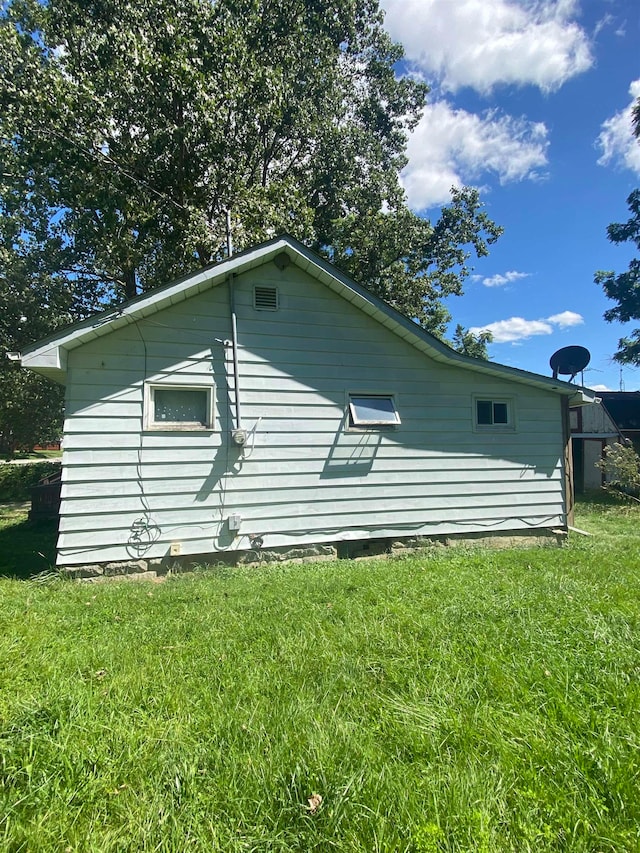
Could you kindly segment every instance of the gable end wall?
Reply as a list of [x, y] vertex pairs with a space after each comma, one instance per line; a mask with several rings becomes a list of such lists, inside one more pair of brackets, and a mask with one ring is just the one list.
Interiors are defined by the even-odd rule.
[[[251, 436], [244, 454], [229, 441], [233, 422], [233, 374], [227, 341], [231, 337], [227, 287], [220, 286], [69, 352], [59, 549], [60, 565], [167, 556], [174, 542], [182, 555], [251, 549], [259, 538], [265, 548], [393, 536], [435, 535], [558, 527], [563, 525], [561, 398], [549, 392], [436, 363], [293, 265], [281, 272], [270, 263], [236, 278], [242, 419]], [[209, 385], [215, 389], [215, 430], [189, 432], [143, 431], [144, 382]], [[396, 429], [362, 432], [344, 430], [348, 393], [394, 393], [402, 424]], [[473, 432], [473, 394], [508, 398], [515, 403], [517, 430], [507, 433]], [[253, 285], [277, 285], [281, 304], [277, 312], [253, 309]], [[240, 515], [239, 533], [229, 530], [229, 516]]]

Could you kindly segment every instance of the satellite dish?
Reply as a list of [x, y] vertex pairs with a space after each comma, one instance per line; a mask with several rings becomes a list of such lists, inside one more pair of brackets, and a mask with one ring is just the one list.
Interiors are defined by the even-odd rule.
[[550, 358], [550, 366], [553, 372], [553, 378], [558, 378], [558, 374], [570, 376], [569, 382], [590, 363], [590, 353], [585, 347], [579, 346], [567, 346], [556, 351]]

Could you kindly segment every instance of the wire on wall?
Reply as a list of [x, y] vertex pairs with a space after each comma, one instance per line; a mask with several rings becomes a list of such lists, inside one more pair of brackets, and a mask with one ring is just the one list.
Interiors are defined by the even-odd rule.
[[144, 414], [145, 396], [144, 390], [148, 374], [148, 351], [146, 341], [137, 321], [133, 317], [133, 322], [143, 347], [143, 380], [142, 384], [140, 426], [136, 465], [136, 477], [143, 509], [143, 515], [132, 523], [127, 545], [127, 549], [139, 558], [145, 555], [156, 540], [160, 537], [162, 530], [152, 516], [150, 507], [144, 486], [144, 480], [142, 475], [143, 459]]

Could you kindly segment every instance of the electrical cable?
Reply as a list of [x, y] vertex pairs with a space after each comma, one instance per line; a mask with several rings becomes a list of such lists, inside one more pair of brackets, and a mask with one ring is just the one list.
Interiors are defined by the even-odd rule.
[[256, 432], [259, 425], [262, 419], [261, 415], [253, 427], [248, 433], [248, 438], [251, 437], [251, 443], [249, 447], [245, 446], [243, 449], [242, 458], [246, 459], [250, 458], [253, 452], [255, 446], [255, 442]]
[[148, 373], [148, 353], [146, 341], [137, 321], [133, 317], [133, 323], [137, 331], [143, 346], [143, 377], [139, 439], [137, 448], [136, 479], [140, 492], [140, 498], [143, 508], [143, 516], [135, 520], [130, 527], [130, 535], [127, 545], [127, 550], [132, 549], [138, 558], [142, 557], [162, 534], [162, 529], [152, 517], [151, 510], [144, 488], [144, 480], [142, 474], [143, 459], [142, 459], [144, 427], [145, 385]]

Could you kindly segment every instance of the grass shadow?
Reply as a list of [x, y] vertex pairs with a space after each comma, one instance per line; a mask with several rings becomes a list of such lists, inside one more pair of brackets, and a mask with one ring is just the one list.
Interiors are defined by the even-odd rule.
[[54, 570], [56, 560], [57, 520], [45, 521], [29, 521], [27, 517], [28, 507], [24, 504], [1, 504], [0, 509], [0, 577], [8, 577], [20, 579], [29, 579], [45, 571]]

